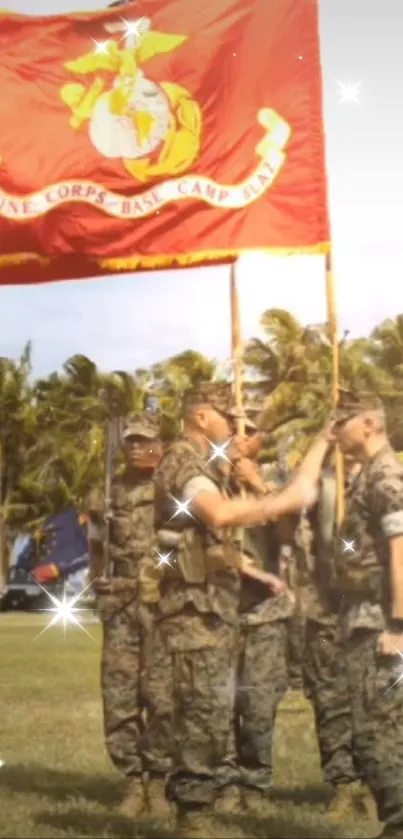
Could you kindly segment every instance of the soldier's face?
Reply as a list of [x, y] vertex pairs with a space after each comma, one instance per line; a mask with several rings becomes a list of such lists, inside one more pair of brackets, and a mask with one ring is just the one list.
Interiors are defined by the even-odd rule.
[[162, 456], [162, 447], [160, 441], [136, 436], [127, 437], [124, 443], [124, 451], [126, 462], [130, 467], [138, 469], [154, 469], [158, 464]]
[[361, 451], [368, 435], [368, 427], [363, 417], [359, 416], [350, 419], [343, 423], [340, 423], [335, 429], [336, 440], [340, 448], [343, 453], [352, 457]]
[[221, 445], [231, 438], [233, 434], [233, 430], [230, 418], [223, 414], [222, 414], [215, 410], [210, 408], [207, 414], [207, 422], [206, 435], [211, 442], [217, 445]]

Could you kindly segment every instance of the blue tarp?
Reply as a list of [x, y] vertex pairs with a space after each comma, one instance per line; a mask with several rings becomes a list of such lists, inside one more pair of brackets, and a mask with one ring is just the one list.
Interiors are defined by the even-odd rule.
[[88, 566], [88, 547], [86, 531], [86, 527], [80, 524], [79, 515], [75, 509], [71, 508], [48, 519], [41, 529], [41, 538], [38, 545], [34, 539], [30, 538], [28, 543], [24, 546], [17, 559], [16, 567], [30, 571], [36, 567], [44, 565], [56, 565], [60, 571], [60, 576], [66, 576], [74, 573]]

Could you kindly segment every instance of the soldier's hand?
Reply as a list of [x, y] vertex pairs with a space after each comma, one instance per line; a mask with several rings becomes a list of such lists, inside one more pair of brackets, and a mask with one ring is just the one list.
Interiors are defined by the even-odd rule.
[[268, 572], [263, 572], [263, 576], [262, 581], [269, 589], [273, 595], [278, 596], [286, 593], [287, 587], [284, 582], [284, 581], [275, 575]]
[[252, 488], [264, 489], [265, 487], [256, 464], [251, 460], [245, 457], [242, 457], [234, 463], [233, 472], [234, 476], [242, 483]]
[[113, 593], [113, 585], [111, 580], [105, 577], [99, 576], [94, 578], [92, 582], [92, 587], [95, 593], [98, 595], [110, 594]]
[[384, 631], [379, 636], [377, 644], [377, 651], [380, 655], [387, 656], [403, 656], [403, 633], [393, 633], [388, 631]]
[[318, 434], [317, 437], [318, 440], [323, 440], [329, 444], [329, 446], [333, 446], [336, 442], [336, 432], [337, 426], [334, 420], [329, 420], [324, 426]]
[[247, 437], [244, 437], [240, 435], [235, 435], [231, 440], [227, 448], [226, 453], [228, 458], [232, 463], [236, 464], [240, 459], [248, 456], [249, 441]]

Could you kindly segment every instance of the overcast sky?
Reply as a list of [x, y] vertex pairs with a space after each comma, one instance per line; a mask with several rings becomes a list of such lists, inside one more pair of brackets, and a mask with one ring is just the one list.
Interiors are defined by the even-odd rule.
[[[324, 77], [328, 167], [330, 188], [330, 208], [341, 328], [363, 335], [381, 320], [403, 311], [403, 0], [321, 0], [321, 35]], [[28, 338], [33, 340], [35, 373], [43, 375], [59, 367], [74, 352], [86, 353], [104, 369], [135, 369], [190, 347], [224, 360], [230, 353], [228, 268], [215, 268], [119, 276], [112, 278], [21, 288], [0, 287], [0, 355], [17, 355]], [[254, 255], [238, 264], [244, 338], [258, 333], [260, 313], [269, 307], [286, 308], [306, 323], [318, 323], [325, 319], [324, 271], [321, 257], [272, 258]], [[105, 7], [103, 0], [7, 0], [9, 10], [30, 14], [43, 14]], [[361, 83], [360, 104], [339, 104], [339, 83]]]

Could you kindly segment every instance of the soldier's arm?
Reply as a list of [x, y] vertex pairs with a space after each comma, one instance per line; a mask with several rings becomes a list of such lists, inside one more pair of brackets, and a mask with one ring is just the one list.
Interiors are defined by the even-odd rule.
[[[258, 525], [292, 512], [297, 512], [312, 504], [315, 499], [315, 490], [311, 482], [302, 477], [296, 479], [285, 489], [276, 496], [266, 496], [262, 498], [235, 498], [227, 499], [215, 492], [210, 491], [207, 485], [204, 490], [200, 488], [192, 495], [187, 495], [191, 499], [190, 512], [208, 526], [215, 529], [223, 527], [248, 527]], [[189, 492], [193, 491], [190, 481], [186, 488]]]
[[325, 428], [314, 440], [304, 458], [298, 469], [297, 475], [302, 476], [310, 480], [314, 483], [318, 483], [322, 469], [324, 460], [328, 452], [331, 445], [330, 432]]
[[399, 474], [390, 474], [380, 478], [374, 485], [371, 499], [373, 508], [380, 522], [382, 532], [389, 544], [389, 560], [391, 607], [391, 620], [403, 621], [403, 477]]

